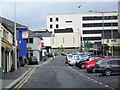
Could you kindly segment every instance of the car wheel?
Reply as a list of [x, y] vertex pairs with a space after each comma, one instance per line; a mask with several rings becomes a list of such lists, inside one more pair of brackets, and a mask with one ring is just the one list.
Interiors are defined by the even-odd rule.
[[81, 64], [80, 67], [82, 69], [86, 68], [85, 67], [85, 64]]
[[104, 75], [109, 76], [112, 74], [112, 70], [111, 69], [107, 69], [104, 71]]
[[95, 73], [95, 68], [92, 68], [92, 72]]
[[65, 64], [68, 64], [66, 61]]

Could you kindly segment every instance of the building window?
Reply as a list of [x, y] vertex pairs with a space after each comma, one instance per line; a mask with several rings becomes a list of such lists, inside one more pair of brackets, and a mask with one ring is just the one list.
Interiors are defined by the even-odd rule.
[[50, 22], [54, 21], [52, 20], [54, 19], [50, 18]]
[[101, 40], [101, 37], [83, 37], [84, 42], [85, 41], [94, 40]]
[[84, 22], [83, 27], [101, 27], [105, 26], [103, 27], [114, 26], [118, 26], [118, 23], [103, 23], [105, 24], [99, 23], [85, 23]]
[[33, 52], [30, 52], [30, 56], [33, 56]]
[[54, 36], [53, 38], [53, 45], [54, 43]]
[[67, 23], [72, 23], [72, 21], [64, 21]]
[[57, 23], [59, 20], [59, 18], [56, 18]]
[[51, 24], [50, 26], [51, 30], [53, 27]]
[[54, 33], [73, 33], [73, 29], [71, 28], [68, 28], [64, 29], [54, 29]]
[[29, 43], [33, 43], [33, 38], [29, 38]]
[[64, 42], [64, 36], [63, 38], [63, 44]]
[[29, 44], [28, 39], [25, 39], [27, 40], [27, 44], [28, 42]]
[[82, 17], [83, 21], [90, 20], [103, 20], [101, 19], [108, 20], [114, 20], [119, 18], [116, 16], [103, 16], [103, 19], [102, 16], [90, 16], [92, 17], [89, 16], [87, 17], [83, 17], [83, 19]]
[[59, 26], [60, 25], [56, 24], [56, 28], [59, 28]]
[[73, 36], [73, 43], [75, 43], [75, 38]]
[[[83, 34], [101, 34], [103, 30], [83, 30]], [[110, 30], [104, 30], [104, 33], [110, 33], [112, 31]], [[118, 30], [117, 29], [113, 29], [113, 32], [118, 32]]]

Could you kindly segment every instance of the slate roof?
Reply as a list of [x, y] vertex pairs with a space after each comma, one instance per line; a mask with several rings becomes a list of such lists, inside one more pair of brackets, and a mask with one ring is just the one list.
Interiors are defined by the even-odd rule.
[[[1, 24], [12, 32], [14, 32], [14, 22], [5, 18], [1, 17], [0, 18], [0, 23], [3, 23]], [[16, 28], [27, 28], [29, 27], [16, 23]]]
[[42, 36], [41, 35], [37, 33], [32, 33], [34, 32], [29, 30], [29, 37], [37, 37], [41, 39], [42, 39]]
[[46, 30], [47, 31], [33, 31], [33, 33], [35, 33], [39, 34], [43, 37], [51, 37], [51, 32], [50, 32]]

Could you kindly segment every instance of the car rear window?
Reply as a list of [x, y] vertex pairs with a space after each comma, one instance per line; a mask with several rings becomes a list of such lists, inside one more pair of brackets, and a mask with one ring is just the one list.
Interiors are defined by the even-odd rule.
[[73, 57], [72, 55], [67, 55], [68, 60], [69, 59]]
[[75, 59], [79, 59], [79, 56], [74, 56]]
[[118, 65], [118, 60], [111, 60], [109, 63], [112, 65]]
[[30, 57], [33, 59], [38, 59], [35, 57]]

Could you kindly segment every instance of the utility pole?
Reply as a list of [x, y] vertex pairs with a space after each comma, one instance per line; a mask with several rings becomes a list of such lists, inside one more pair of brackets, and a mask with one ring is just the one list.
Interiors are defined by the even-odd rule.
[[17, 70], [17, 44], [16, 39], [17, 41], [16, 36], [17, 36], [16, 33], [16, 0], [14, 0], [14, 38], [15, 44], [14, 48], [15, 52], [14, 50], [15, 54], [15, 70]]
[[102, 13], [102, 31], [103, 33], [102, 32], [103, 36], [103, 55], [105, 55], [104, 52], [104, 12], [99, 12]]
[[[82, 35], [82, 30], [81, 33], [79, 29], [78, 30], [78, 41], [79, 39], [78, 44], [78, 48], [82, 53], [82, 40], [83, 42], [82, 38], [83, 40]], [[78, 9], [82, 8], [81, 7], [81, 5], [78, 5]], [[81, 43], [80, 45], [80, 41], [81, 39]], [[79, 35], [80, 32], [80, 36]]]

